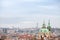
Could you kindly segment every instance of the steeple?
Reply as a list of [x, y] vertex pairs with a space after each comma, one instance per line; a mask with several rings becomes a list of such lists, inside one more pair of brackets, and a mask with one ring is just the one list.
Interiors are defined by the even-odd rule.
[[44, 19], [43, 23], [42, 28], [46, 28], [45, 21]]
[[49, 19], [47, 28], [50, 32], [51, 30], [50, 21]]
[[36, 28], [38, 28], [38, 23], [37, 21]]
[[48, 22], [48, 26], [50, 26], [50, 19]]

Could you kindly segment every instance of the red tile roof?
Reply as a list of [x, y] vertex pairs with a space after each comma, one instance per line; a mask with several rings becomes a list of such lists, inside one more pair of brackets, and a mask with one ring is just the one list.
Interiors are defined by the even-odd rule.
[[32, 38], [34, 36], [29, 34], [23, 34], [25, 35], [20, 35], [19, 38]]

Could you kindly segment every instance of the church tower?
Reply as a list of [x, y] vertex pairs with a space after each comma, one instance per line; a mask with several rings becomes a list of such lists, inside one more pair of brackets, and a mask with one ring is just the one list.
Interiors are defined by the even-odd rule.
[[50, 32], [51, 30], [50, 21], [49, 19], [47, 28]]

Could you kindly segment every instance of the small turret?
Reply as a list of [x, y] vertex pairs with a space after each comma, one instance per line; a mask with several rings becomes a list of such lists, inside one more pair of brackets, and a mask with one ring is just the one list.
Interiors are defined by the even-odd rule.
[[43, 21], [43, 23], [42, 28], [46, 28], [45, 21]]

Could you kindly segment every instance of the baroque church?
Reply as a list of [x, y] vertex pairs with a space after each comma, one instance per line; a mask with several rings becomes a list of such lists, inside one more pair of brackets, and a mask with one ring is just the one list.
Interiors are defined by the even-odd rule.
[[46, 27], [45, 22], [44, 20], [43, 23], [42, 27], [39, 31], [38, 36], [38, 40], [40, 38], [44, 38], [45, 37], [50, 38], [52, 35], [50, 23], [50, 19], [48, 22], [48, 25]]

